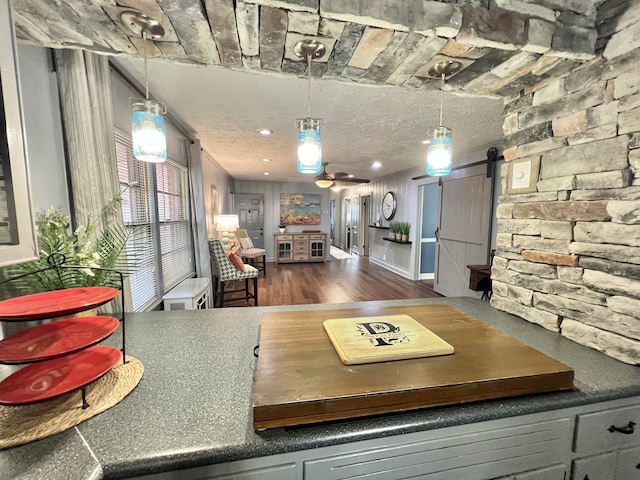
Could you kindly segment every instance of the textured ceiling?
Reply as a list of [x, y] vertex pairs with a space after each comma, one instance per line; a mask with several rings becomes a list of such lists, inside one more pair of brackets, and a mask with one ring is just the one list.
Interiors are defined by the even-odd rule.
[[[236, 179], [267, 180], [262, 173], [270, 170], [269, 180], [293, 180], [302, 178], [295, 173], [295, 119], [306, 116], [307, 82], [305, 78], [306, 65], [291, 55], [292, 46], [299, 38], [316, 38], [326, 43], [329, 53], [312, 65], [312, 116], [323, 118], [323, 158], [330, 163], [328, 172], [343, 171], [365, 178], [374, 178], [423, 164], [426, 147], [420, 144], [429, 127], [437, 127], [440, 82], [427, 74], [429, 67], [440, 60], [457, 60], [464, 68], [447, 80], [444, 102], [444, 124], [454, 129], [454, 149], [463, 153], [501, 137], [502, 96], [540, 87], [547, 81], [592, 58], [615, 27], [615, 15], [623, 2], [607, 0], [613, 6], [603, 13], [600, 0], [457, 0], [439, 1], [411, 0], [193, 0], [14, 0], [14, 18], [18, 40], [52, 48], [78, 48], [118, 56], [117, 62], [143, 83], [141, 55], [145, 42], [119, 21], [122, 10], [133, 8], [159, 20], [168, 34], [150, 47], [150, 92], [197, 132], [203, 147]], [[265, 139], [255, 134], [258, 127], [272, 128], [274, 135]], [[371, 171], [370, 165], [376, 159], [384, 164], [378, 172]], [[264, 157], [273, 159], [269, 164], [262, 163]]]

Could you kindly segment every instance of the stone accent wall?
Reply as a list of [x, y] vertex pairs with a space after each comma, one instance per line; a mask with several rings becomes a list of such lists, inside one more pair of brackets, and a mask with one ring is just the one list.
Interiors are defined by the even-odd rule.
[[[532, 159], [540, 164], [535, 193], [501, 195], [497, 211], [497, 249], [492, 268], [493, 292], [491, 306], [518, 316], [626, 363], [640, 364], [640, 82], [638, 72], [640, 45], [638, 38], [640, 11], [637, 6], [631, 8], [616, 22], [605, 10], [598, 12], [601, 54], [567, 73], [525, 89], [505, 99], [503, 130], [505, 134], [505, 163], [501, 172], [503, 191], [507, 191], [511, 162]], [[635, 21], [629, 21], [629, 15], [635, 15]]]

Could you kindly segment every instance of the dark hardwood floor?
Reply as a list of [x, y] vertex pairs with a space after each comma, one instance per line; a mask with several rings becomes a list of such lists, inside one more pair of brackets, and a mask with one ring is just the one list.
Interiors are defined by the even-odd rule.
[[[259, 306], [290, 305], [320, 303], [327, 304], [379, 300], [442, 297], [433, 291], [431, 280], [419, 281], [411, 281], [369, 261], [368, 257], [354, 256], [350, 259], [338, 260], [332, 259], [324, 263], [301, 263], [283, 264], [267, 263], [267, 277], [261, 273], [258, 282]], [[230, 296], [228, 294], [225, 298], [225, 307], [253, 305], [253, 301], [237, 300], [229, 301]]]

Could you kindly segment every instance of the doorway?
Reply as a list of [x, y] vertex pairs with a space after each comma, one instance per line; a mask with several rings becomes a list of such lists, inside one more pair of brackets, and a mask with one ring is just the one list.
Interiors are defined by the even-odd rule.
[[330, 245], [335, 245], [336, 241], [335, 236], [336, 229], [335, 228], [335, 220], [336, 201], [334, 200], [330, 200]]
[[366, 195], [361, 197], [360, 208], [361, 230], [360, 236], [361, 242], [361, 255], [365, 256], [369, 256], [369, 234], [370, 232], [368, 227], [371, 223], [370, 203], [371, 195]]
[[234, 207], [239, 220], [239, 228], [246, 229], [248, 234], [256, 248], [264, 248], [264, 199], [263, 194], [249, 194], [239, 193], [233, 195]]
[[440, 207], [439, 200], [439, 182], [435, 182], [421, 186], [420, 191], [421, 203], [421, 227], [419, 255], [419, 280], [433, 279], [435, 275], [436, 237], [436, 232], [438, 225], [438, 216]]
[[357, 255], [361, 254], [359, 247], [359, 234], [360, 212], [360, 197], [356, 196], [351, 198], [351, 242], [349, 246], [348, 252]]
[[347, 251], [351, 250], [351, 198], [345, 198], [343, 208], [343, 214], [342, 216], [344, 220], [345, 231], [345, 235], [344, 250]]

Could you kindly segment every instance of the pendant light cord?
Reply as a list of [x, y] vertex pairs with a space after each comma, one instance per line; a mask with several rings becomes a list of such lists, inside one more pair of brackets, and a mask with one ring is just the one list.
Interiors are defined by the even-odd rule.
[[443, 125], [443, 104], [444, 88], [445, 78], [445, 74], [443, 71], [442, 76], [441, 90], [440, 113], [440, 119], [439, 126], [442, 127]]
[[308, 76], [308, 118], [311, 118], [311, 60], [312, 56], [310, 52], [307, 56]]
[[148, 76], [148, 71], [147, 48], [147, 41], [146, 32], [143, 28], [142, 33], [142, 37], [144, 45], [143, 49], [144, 63], [145, 86], [145, 99], [147, 100], [149, 99]]

